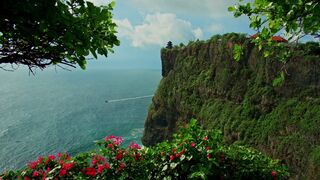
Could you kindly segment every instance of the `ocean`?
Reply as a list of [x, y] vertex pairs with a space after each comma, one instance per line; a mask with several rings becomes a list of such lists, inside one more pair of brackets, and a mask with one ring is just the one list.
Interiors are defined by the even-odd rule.
[[143, 131], [144, 123], [151, 100], [154, 93], [161, 78], [161, 74], [160, 70], [107, 70], [97, 69], [83, 71], [81, 70], [76, 70], [72, 72], [65, 71], [60, 69], [57, 73], [53, 70], [38, 72], [35, 76], [31, 75], [29, 76], [27, 71], [7, 72], [0, 70], [0, 173], [9, 169], [17, 169], [22, 167], [39, 156], [43, 156], [67, 151], [72, 155], [96, 148], [94, 141], [101, 139], [108, 135], [122, 136], [127, 144], [133, 141], [141, 144], [140, 139]]

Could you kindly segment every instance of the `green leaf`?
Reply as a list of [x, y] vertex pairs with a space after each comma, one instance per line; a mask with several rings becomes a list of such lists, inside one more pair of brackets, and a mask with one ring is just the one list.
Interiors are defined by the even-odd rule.
[[229, 8], [228, 6], [228, 11], [231, 12], [235, 11], [236, 10], [234, 6], [230, 6]]
[[97, 55], [95, 50], [94, 49], [90, 49], [91, 54], [93, 55], [95, 59], [97, 59]]
[[111, 7], [114, 8], [116, 4], [115, 1], [111, 1], [110, 4]]
[[177, 168], [175, 167], [179, 164], [177, 163], [170, 163], [170, 168], [172, 169]]
[[165, 165], [162, 170], [162, 172], [166, 171], [168, 169], [168, 165]]
[[182, 161], [187, 157], [184, 155], [182, 155], [180, 158], [181, 162]]
[[283, 83], [285, 79], [285, 75], [283, 71], [277, 76], [279, 77], [277, 77], [273, 80], [272, 84], [274, 87], [281, 86]]
[[233, 56], [235, 61], [238, 61], [236, 62], [240, 61], [241, 57], [243, 54], [243, 50], [241, 45], [236, 44], [236, 45], [233, 46], [233, 53], [234, 55]]

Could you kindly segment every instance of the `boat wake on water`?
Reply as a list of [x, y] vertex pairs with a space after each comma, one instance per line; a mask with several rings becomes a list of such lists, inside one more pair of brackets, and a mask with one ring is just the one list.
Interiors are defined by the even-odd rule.
[[127, 98], [117, 99], [111, 100], [107, 100], [104, 102], [109, 103], [118, 102], [131, 100], [140, 99], [153, 97], [155, 95], [145, 95], [147, 96], [142, 96]]

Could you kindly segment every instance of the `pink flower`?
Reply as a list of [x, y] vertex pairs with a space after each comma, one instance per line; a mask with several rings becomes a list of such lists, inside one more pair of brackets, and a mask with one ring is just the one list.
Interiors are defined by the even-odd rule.
[[141, 147], [136, 143], [131, 143], [129, 147], [129, 148], [134, 149], [141, 149]]
[[175, 157], [173, 156], [175, 155], [170, 155], [170, 161], [173, 161]]
[[38, 171], [34, 171], [32, 177], [38, 177], [40, 175]]
[[190, 146], [193, 147], [195, 147], [197, 145], [193, 142], [191, 142]]
[[105, 139], [107, 143], [108, 142], [110, 141], [116, 145], [120, 145], [123, 141], [122, 137], [117, 137], [113, 135], [109, 135], [111, 136], [107, 136]]
[[60, 158], [62, 154], [60, 153], [62, 152], [58, 152], [57, 155], [59, 158]]

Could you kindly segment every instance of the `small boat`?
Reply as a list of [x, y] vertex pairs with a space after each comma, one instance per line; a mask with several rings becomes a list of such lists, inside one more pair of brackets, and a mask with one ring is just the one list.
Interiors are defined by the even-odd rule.
[[105, 100], [105, 103], [108, 103], [108, 100]]

